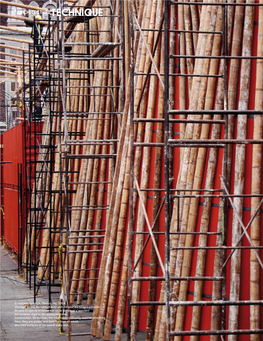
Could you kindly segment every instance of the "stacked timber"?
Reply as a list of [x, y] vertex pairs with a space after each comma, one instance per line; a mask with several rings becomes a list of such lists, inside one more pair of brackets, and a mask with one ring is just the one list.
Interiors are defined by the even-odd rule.
[[[249, 60], [252, 55], [263, 56], [263, 9], [250, 6], [255, 1], [247, 0], [247, 6], [230, 6], [225, 19], [222, 5], [209, 0], [204, 4], [179, 4], [170, 8], [169, 53], [183, 57], [170, 59], [169, 73], [177, 75], [169, 78], [169, 109], [190, 110], [189, 115], [176, 115], [175, 118], [185, 119], [178, 123], [170, 122], [170, 139], [177, 138], [197, 145], [171, 149], [169, 156], [170, 181], [175, 200], [171, 201], [170, 234], [170, 263], [164, 264], [164, 186], [164, 149], [161, 145], [164, 141], [165, 42], [164, 37], [164, 0], [124, 1], [122, 14], [125, 37], [125, 102], [121, 103], [121, 94], [117, 88], [120, 83], [120, 64], [113, 61], [113, 72], [108, 72], [110, 61], [93, 59], [89, 64], [95, 71], [90, 78], [93, 94], [89, 102], [86, 79], [80, 77], [71, 88], [71, 100], [66, 103], [68, 112], [86, 112], [89, 119], [79, 116], [66, 122], [67, 132], [82, 131], [84, 135], [82, 142], [73, 137], [67, 143], [67, 153], [86, 156], [113, 154], [113, 146], [89, 144], [84, 141], [107, 140], [113, 136], [119, 139], [115, 166], [105, 159], [87, 158], [70, 163], [73, 172], [69, 179], [73, 189], [71, 214], [69, 235], [61, 234], [59, 215], [52, 216], [43, 235], [36, 239], [33, 230], [31, 248], [34, 240], [44, 248], [40, 251], [39, 281], [49, 276], [48, 264], [52, 261], [52, 268], [59, 268], [58, 255], [50, 260], [47, 246], [52, 244], [57, 250], [61, 242], [67, 244], [68, 256], [63, 259], [63, 268], [67, 270], [70, 304], [84, 304], [84, 293], [87, 292], [87, 305], [94, 305], [91, 335], [108, 341], [115, 324], [115, 340], [120, 340], [126, 321], [129, 289], [132, 302], [149, 301], [148, 307], [132, 306], [131, 311], [131, 335], [135, 336], [139, 329], [146, 330], [145, 340], [166, 340], [168, 321], [172, 332], [190, 330], [194, 333], [204, 329], [216, 331], [222, 328], [222, 306], [213, 305], [210, 310], [198, 304], [191, 308], [181, 305], [171, 307], [170, 321], [167, 320], [165, 280], [132, 281], [132, 288], [128, 288], [129, 266], [133, 277], [165, 277], [165, 264], [171, 277], [181, 278], [196, 277], [194, 281], [170, 280], [170, 299], [175, 302], [202, 301], [205, 295], [214, 301], [226, 299], [236, 302], [244, 298], [255, 301], [262, 299], [262, 265], [260, 249], [226, 251], [223, 246], [235, 248], [241, 245], [262, 245], [261, 197], [243, 198], [243, 194], [261, 195], [262, 191], [262, 144], [247, 146], [241, 142], [247, 139], [262, 140], [262, 116], [253, 116], [253, 127], [247, 114], [230, 115], [223, 121], [222, 110], [263, 110], [263, 75], [262, 60]], [[90, 31], [102, 32], [97, 35], [90, 34], [89, 41], [96, 43], [119, 42], [120, 22], [98, 17], [90, 20]], [[245, 309], [233, 304], [227, 311], [226, 323], [229, 330], [241, 329]], [[84, 43], [87, 38], [80, 23], [70, 39], [73, 43], [79, 42], [80, 46], [74, 45], [72, 51], [86, 52]], [[260, 305], [250, 305], [249, 329], [262, 329]], [[115, 15], [121, 14], [120, 1], [96, 0], [93, 5], [113, 7]], [[251, 292], [244, 292], [241, 282], [246, 270], [244, 265], [250, 256], [250, 277], [245, 278]], [[73, 70], [85, 70], [88, 66], [86, 61], [75, 60], [70, 66]], [[215, 145], [225, 137], [236, 143], [227, 145], [225, 154]], [[52, 204], [57, 212], [67, 199], [55, 194]], [[221, 280], [212, 280], [210, 286], [200, 278], [207, 277], [226, 278], [227, 290]], [[51, 184], [55, 191], [60, 189], [60, 179], [55, 171]], [[113, 105], [116, 111], [123, 111], [122, 116], [110, 123]], [[129, 65], [134, 66], [134, 90], [130, 86]], [[49, 187], [51, 179], [43, 178], [37, 186]], [[252, 219], [250, 231], [246, 231], [243, 222]], [[220, 193], [231, 194], [236, 198], [219, 198]], [[197, 146], [202, 140], [210, 142], [210, 147]], [[224, 214], [226, 205], [232, 205], [227, 218]], [[137, 145], [133, 153], [130, 142], [133, 137]], [[116, 48], [113, 53], [116, 58], [121, 56], [121, 50]], [[54, 169], [59, 170], [59, 156], [56, 156]], [[65, 139], [58, 146], [65, 153]], [[251, 207], [249, 217], [244, 209], [244, 205]], [[133, 211], [134, 221], [129, 220], [129, 209]], [[224, 55], [244, 58], [236, 58], [226, 61]], [[50, 199], [46, 196], [44, 201], [36, 205], [43, 206]], [[219, 341], [219, 335], [210, 335], [213, 341]], [[197, 333], [190, 338], [195, 341], [199, 338]], [[256, 333], [250, 339], [261, 340]], [[227, 25], [228, 30], [222, 39], [222, 33]], [[133, 242], [132, 259], [128, 258]], [[237, 340], [237, 335], [231, 335], [228, 339]], [[253, 22], [258, 17], [258, 30]], [[154, 142], [160, 144], [153, 148], [149, 145]], [[107, 214], [101, 207], [108, 205]], [[173, 338], [178, 341], [183, 337], [178, 335]], [[100, 258], [101, 244], [103, 239], [103, 251]], [[208, 193], [219, 193], [215, 198]], [[133, 24], [135, 29], [133, 33], [129, 29]], [[160, 301], [158, 308], [152, 303]], [[50, 229], [54, 232], [50, 241]], [[133, 228], [134, 235], [127, 233]], [[135, 120], [131, 121], [132, 110]], [[255, 88], [255, 102], [252, 95]], [[44, 131], [49, 128], [45, 122]], [[131, 194], [131, 186], [136, 189]]]
[[[69, 270], [71, 285], [70, 289], [71, 303], [77, 298], [78, 305], [82, 302], [83, 292], [86, 288], [87, 276], [89, 276], [88, 297], [89, 305], [93, 302], [103, 236], [101, 231], [111, 193], [114, 164], [102, 155], [114, 154], [118, 131], [117, 126], [118, 121], [116, 115], [112, 116], [111, 112], [120, 112], [122, 107], [122, 95], [120, 91], [120, 49], [117, 45], [112, 54], [113, 60], [109, 58], [89, 60], [76, 58], [66, 65], [66, 86], [68, 90], [62, 88], [62, 83], [52, 90], [52, 96], [55, 100], [53, 111], [62, 113], [60, 118], [57, 114], [52, 116], [52, 128], [50, 124], [50, 116], [44, 119], [42, 146], [54, 145], [54, 164], [49, 163], [50, 154], [39, 153], [38, 162], [45, 161], [47, 169], [41, 173], [41, 167], [40, 163], [36, 171], [41, 174], [32, 190], [31, 211], [27, 221], [35, 221], [34, 228], [28, 228], [23, 257], [24, 263], [29, 263], [33, 261], [38, 265], [37, 276], [38, 282], [51, 280], [55, 281], [60, 268], [59, 255], [59, 246], [64, 244], [64, 251], [68, 247], [70, 255], [68, 261], [63, 253], [63, 268]], [[90, 20], [90, 55], [100, 44], [118, 42], [120, 29], [119, 24], [120, 5], [118, 1], [112, 8], [109, 3], [105, 8], [103, 17], [96, 17]], [[65, 43], [73, 45], [71, 54], [87, 54], [87, 25], [80, 23], [65, 23]], [[101, 1], [82, 1], [77, 2], [79, 6], [86, 6], [91, 5], [102, 6]], [[64, 193], [66, 180], [65, 171], [67, 167], [68, 181], [69, 185], [68, 190], [73, 193], [67, 199]], [[110, 27], [112, 19], [110, 11], [117, 12], [112, 32]], [[66, 154], [75, 156], [67, 165], [62, 157]], [[71, 202], [69, 217], [65, 212], [64, 208], [66, 201]], [[62, 79], [62, 61], [58, 68], [56, 77]], [[35, 189], [45, 191], [44, 196], [35, 195]], [[68, 115], [65, 123], [63, 113], [63, 104]], [[68, 92], [66, 103], [62, 101], [64, 91]], [[46, 61], [42, 59], [40, 67], [44, 71]], [[67, 236], [65, 227], [68, 219], [69, 235]], [[50, 131], [56, 135], [50, 142]], [[115, 143], [100, 143], [112, 139]], [[44, 213], [51, 209], [53, 213], [44, 215]], [[35, 226], [43, 226], [38, 229], [36, 236]], [[99, 154], [102, 158], [91, 157]], [[62, 186], [62, 199], [59, 193]], [[36, 208], [41, 211], [35, 215]], [[59, 133], [60, 128], [62, 132], [60, 140]], [[87, 69], [96, 70], [92, 73]]]
[[[179, 123], [180, 138], [195, 141], [205, 140], [216, 141], [225, 136], [220, 113], [202, 115], [201, 111], [263, 109], [259, 99], [262, 94], [261, 60], [257, 60], [256, 103], [248, 102], [256, 80], [251, 78], [253, 62], [245, 57], [253, 56], [253, 41], [257, 41], [254, 27], [255, 10], [252, 6], [242, 7], [229, 7], [227, 41], [224, 46], [220, 32], [224, 30], [222, 5], [214, 6], [211, 1], [211, 6], [183, 5], [171, 7], [170, 29], [176, 29], [176, 16], [179, 29], [197, 31], [180, 33], [180, 54], [190, 56], [206, 56], [202, 58], [179, 58], [180, 72], [194, 77], [179, 77], [179, 83], [171, 76], [169, 82], [169, 92], [170, 108], [197, 110], [198, 114], [179, 117], [189, 119], [190, 123]], [[184, 147], [180, 151], [180, 168], [175, 167], [179, 157], [175, 152], [170, 179], [177, 179], [175, 188], [181, 195], [174, 203], [171, 220], [170, 277], [206, 277], [207, 273], [216, 278], [222, 278], [225, 253], [220, 247], [228, 243], [234, 247], [240, 243], [242, 236], [241, 224], [243, 207], [244, 181], [247, 170], [245, 164], [247, 147], [237, 142], [248, 138], [248, 115], [241, 114], [237, 117], [229, 115], [226, 138], [236, 139], [236, 146], [227, 146], [227, 177], [223, 180], [236, 198], [230, 204], [237, 209], [229, 216], [227, 233], [222, 208], [215, 213], [214, 207], [219, 203], [218, 199], [208, 196], [200, 200], [200, 196], [195, 194], [202, 189], [204, 193], [210, 193], [221, 187], [219, 175], [224, 174], [223, 155], [217, 147], [203, 148]], [[149, 277], [159, 276], [162, 263], [150, 237], [144, 238], [141, 233], [148, 231], [146, 218], [142, 208], [150, 204], [145, 190], [153, 188], [153, 197], [148, 216], [153, 225], [153, 231], [163, 232], [164, 216], [159, 214], [162, 207], [159, 189], [163, 180], [163, 148], [155, 147], [153, 152], [150, 147], [135, 147], [134, 160], [130, 160], [129, 141], [129, 121], [121, 131], [125, 146], [119, 146], [118, 155], [121, 170], [116, 173], [114, 179], [116, 194], [110, 203], [110, 214], [107, 219], [105, 245], [103, 252], [91, 332], [96, 337], [109, 340], [112, 325], [116, 324], [115, 340], [120, 340], [125, 321], [127, 302], [129, 256], [128, 214], [127, 207], [130, 176], [128, 163], [133, 162], [136, 193], [134, 195], [134, 242], [132, 276], [138, 278], [146, 272]], [[137, 20], [142, 29], [142, 34], [135, 33], [134, 42], [135, 77], [134, 82], [134, 108], [135, 118], [163, 118], [163, 79], [157, 78], [156, 65], [160, 74], [164, 74], [163, 35], [152, 31], [162, 28], [163, 1], [140, 2], [135, 12], [134, 25], [138, 29]], [[132, 281], [131, 302], [148, 301], [147, 313], [136, 305], [131, 308], [131, 335], [136, 335], [139, 328], [139, 320], [143, 316], [142, 328], [146, 330], [145, 340], [166, 340], [166, 307], [161, 306], [156, 310], [150, 302], [165, 301], [165, 285], [160, 289], [153, 280], [144, 288], [141, 281]], [[191, 310], [182, 305], [171, 309], [170, 331], [183, 331], [187, 323], [193, 332], [200, 330], [203, 324], [202, 311], [208, 311], [197, 305]], [[240, 281], [241, 263], [241, 250], [235, 250], [229, 263], [231, 267], [227, 280], [230, 286], [227, 297], [238, 302], [243, 294]], [[134, 142], [153, 142], [153, 128], [157, 129], [154, 141], [163, 142], [163, 124], [134, 122]], [[247, 299], [260, 299], [259, 283], [260, 262], [255, 252], [251, 249], [251, 294]], [[170, 281], [170, 300], [179, 301], [193, 300], [189, 297], [189, 281]], [[257, 180], [252, 177], [253, 195], [262, 193], [260, 166], [262, 150], [260, 145], [255, 144], [254, 149], [258, 151], [257, 156], [253, 151], [253, 172], [257, 172]], [[252, 198], [253, 209], [257, 216], [252, 226], [254, 245], [260, 245], [260, 219], [258, 209], [260, 198]], [[209, 312], [210, 316], [207, 329], [220, 330], [222, 319], [220, 306], [213, 306]], [[230, 306], [227, 325], [230, 330], [242, 328], [238, 306]], [[193, 301], [202, 301], [208, 284], [198, 279], [190, 286], [194, 291]], [[224, 296], [222, 281], [214, 281], [210, 291], [212, 300], [222, 300]], [[259, 306], [252, 306], [250, 325], [260, 329]], [[152, 246], [146, 253], [150, 263], [147, 268], [143, 263], [143, 255], [148, 239]], [[170, 32], [170, 54], [176, 54], [175, 33]], [[240, 59], [232, 59], [229, 64], [219, 57], [225, 54], [244, 57], [241, 64]], [[259, 120], [259, 130], [255, 127], [256, 139], [262, 139], [262, 125]], [[176, 63], [172, 60], [169, 65], [170, 73], [178, 73]], [[126, 114], [130, 107], [130, 95], [127, 91], [125, 106]], [[215, 121], [207, 124], [193, 123], [194, 119]], [[222, 76], [229, 67], [229, 80], [227, 85]], [[258, 55], [261, 55], [261, 34], [259, 30], [258, 41]], [[150, 77], [139, 76], [149, 71], [149, 56], [151, 52]], [[155, 241], [161, 248], [163, 244], [155, 233]], [[206, 249], [212, 245], [217, 248], [214, 252]], [[171, 131], [177, 131], [178, 127], [173, 125]], [[150, 172], [155, 181], [150, 183]], [[219, 339], [218, 335], [211, 335], [213, 339]], [[218, 236], [211, 239], [209, 233]], [[154, 157], [154, 162], [150, 163], [150, 157]], [[200, 248], [193, 252], [193, 246]], [[161, 255], [164, 260], [164, 253], [161, 249]], [[226, 204], [226, 198], [220, 205]], [[176, 336], [177, 341], [183, 337]], [[259, 29], [262, 23], [259, 19]], [[193, 335], [192, 339], [199, 338]]]

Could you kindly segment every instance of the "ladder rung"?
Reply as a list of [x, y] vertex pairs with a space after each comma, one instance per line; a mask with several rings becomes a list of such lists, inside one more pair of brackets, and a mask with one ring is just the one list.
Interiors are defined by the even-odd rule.
[[84, 155], [74, 154], [69, 154], [65, 157], [61, 157], [64, 159], [66, 158], [75, 159], [106, 159], [113, 158], [117, 156], [117, 154], [110, 154], [106, 155], [100, 154]]
[[79, 251], [75, 250], [76, 251], [68, 251], [69, 254], [76, 253], [99, 253], [104, 251], [102, 250], [83, 250]]

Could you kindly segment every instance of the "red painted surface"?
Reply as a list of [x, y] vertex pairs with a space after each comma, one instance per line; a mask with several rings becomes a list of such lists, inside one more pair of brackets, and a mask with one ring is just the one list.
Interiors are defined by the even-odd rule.
[[7, 131], [3, 135], [3, 144], [4, 148], [3, 153], [3, 157], [4, 161], [10, 161], [11, 163], [4, 164], [3, 178], [4, 198], [5, 202], [4, 209], [5, 216], [4, 225], [4, 241], [11, 247], [13, 251], [18, 252], [18, 164], [23, 164], [24, 156], [24, 149], [23, 126], [24, 125], [20, 124], [19, 125]]
[[[25, 166], [25, 127], [23, 122], [15, 127], [3, 133], [3, 161], [11, 161], [11, 163], [7, 163], [3, 165], [3, 169], [1, 181], [3, 189], [4, 203], [4, 217], [5, 215], [4, 224], [4, 241], [11, 247], [14, 252], [18, 253], [18, 198], [18, 164], [22, 164], [22, 170], [23, 174], [22, 177], [22, 198], [19, 199], [22, 201], [22, 235], [24, 240], [26, 224], [26, 194], [25, 189], [26, 185]], [[35, 144], [34, 139], [34, 133], [31, 133], [26, 139], [26, 143], [27, 147]], [[34, 158], [34, 149], [27, 149], [27, 162], [30, 158]], [[36, 127], [36, 131], [40, 132], [42, 128], [42, 124], [38, 123]], [[33, 177], [35, 164], [33, 164], [31, 172]], [[33, 122], [30, 130], [35, 131], [34, 126]], [[2, 231], [2, 224], [1, 229]]]
[[[0, 166], [0, 238], [2, 238], [4, 234], [4, 202], [3, 183], [3, 164], [1, 163]], [[3, 162], [3, 136], [4, 135], [0, 134], [0, 162], [2, 162]]]

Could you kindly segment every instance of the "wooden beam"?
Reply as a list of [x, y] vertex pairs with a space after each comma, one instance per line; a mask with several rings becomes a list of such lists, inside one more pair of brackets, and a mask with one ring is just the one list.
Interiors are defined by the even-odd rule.
[[9, 27], [1, 25], [0, 24], [0, 29], [11, 31], [18, 33], [31, 34], [31, 30], [26, 30], [20, 29], [17, 27]]
[[14, 46], [8, 45], [0, 44], [0, 48], [5, 48], [21, 51], [25, 51], [25, 52], [29, 51], [27, 49]]
[[[0, 51], [0, 55], [3, 55], [11, 57], [23, 59], [23, 56], [19, 55], [12, 54]], [[24, 58], [27, 60], [30, 58], [26, 57]], [[4, 60], [3, 58], [2, 60]]]
[[5, 59], [1, 60], [0, 58], [0, 66], [1, 64], [10, 65], [10, 64], [14, 65], [14, 62], [16, 64], [15, 65], [19, 65], [23, 66], [23, 63], [19, 62], [15, 62], [9, 60], [3, 60]]
[[35, 6], [26, 5], [22, 4], [12, 3], [8, 1], [4, 1], [0, 0], [0, 4], [16, 7], [32, 10], [40, 11], [44, 12], [48, 12], [48, 9], [44, 8], [35, 7]]
[[24, 67], [20, 66], [21, 65], [16, 66], [12, 65], [14, 66], [10, 65], [5, 65], [0, 63], [0, 67], [3, 68], [7, 68], [17, 70], [21, 70], [22, 72], [23, 68], [25, 70], [29, 68], [28, 66]]
[[15, 67], [11, 66], [7, 66], [0, 64], [0, 73], [3, 69], [4, 71], [7, 67], [9, 70], [19, 70]]
[[19, 39], [8, 37], [6, 37], [0, 36], [0, 40], [5, 40], [9, 41], [18, 42], [24, 44], [24, 43], [27, 44], [33, 43], [33, 41], [31, 41]]
[[0, 81], [0, 85], [1, 84], [5, 82], [10, 79], [13, 79], [15, 77], [10, 77], [6, 78], [4, 80]]
[[13, 75], [16, 79], [17, 76], [16, 73], [11, 72], [2, 70], [0, 70], [0, 76], [1, 78], [1, 73]]
[[33, 23], [36, 21], [38, 23], [45, 25], [47, 25], [47, 21], [40, 20], [36, 19], [35, 20], [27, 17], [15, 15], [12, 15], [4, 13], [0, 13], [0, 17], [4, 17], [8, 18], [13, 19], [24, 21], [27, 21]]

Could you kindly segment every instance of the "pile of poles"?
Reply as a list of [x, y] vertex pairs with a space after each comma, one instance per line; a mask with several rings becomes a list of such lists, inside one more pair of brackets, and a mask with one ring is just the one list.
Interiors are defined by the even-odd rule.
[[[69, 277], [69, 304], [83, 304], [83, 294], [87, 290], [87, 305], [94, 305], [91, 335], [109, 340], [115, 324], [115, 340], [120, 340], [126, 319], [130, 238], [128, 234], [129, 223], [128, 214], [132, 163], [134, 167], [133, 202], [134, 224], [133, 277], [142, 277], [146, 237], [143, 232], [148, 231], [145, 210], [149, 201], [147, 189], [152, 189], [151, 209], [147, 213], [153, 232], [164, 232], [163, 196], [164, 178], [164, 147], [136, 146], [134, 156], [130, 149], [131, 134], [134, 130], [134, 141], [138, 143], [164, 142], [164, 26], [164, 0], [142, 0], [124, 4], [122, 9], [124, 40], [125, 100], [122, 104], [122, 95], [118, 89], [121, 79], [120, 63], [114, 60], [113, 73], [101, 70], [109, 68], [109, 61], [92, 61], [92, 67], [97, 70], [91, 78], [94, 95], [89, 102], [85, 80], [77, 79], [67, 104], [67, 112], [87, 112], [88, 121], [83, 115], [67, 120], [67, 132], [76, 131], [86, 132], [82, 142], [64, 136], [59, 147], [63, 153], [66, 138], [68, 153], [78, 155], [115, 154], [113, 145], [87, 144], [87, 140], [108, 140], [113, 136], [118, 139], [116, 162], [89, 158], [77, 159], [69, 166], [75, 171], [69, 181], [73, 190], [72, 207], [83, 208], [71, 211], [68, 256], [63, 261], [63, 266]], [[180, 124], [170, 123], [171, 138], [178, 132], [178, 139], [215, 142], [224, 137], [237, 142], [227, 146], [226, 164], [222, 165], [223, 153], [214, 147], [186, 147], [174, 150], [170, 156], [171, 186], [182, 195], [171, 202], [170, 277], [206, 276], [207, 257], [213, 257], [211, 276], [221, 278], [226, 256], [222, 247], [227, 241], [234, 248], [239, 245], [244, 233], [253, 246], [261, 246], [260, 196], [262, 189], [262, 147], [260, 143], [247, 147], [238, 140], [262, 140], [262, 116], [256, 115], [248, 130], [248, 115], [227, 115], [227, 130], [222, 123], [223, 117], [221, 112], [201, 114], [201, 110], [263, 110], [263, 68], [261, 59], [255, 60], [244, 58], [256, 55], [263, 58], [263, 7], [243, 6], [229, 6], [227, 12], [227, 32], [222, 36], [224, 25], [222, 5], [210, 5], [183, 5], [171, 6], [170, 19], [170, 54], [179, 54], [186, 57], [170, 59], [169, 72], [183, 75], [169, 78], [169, 97], [170, 109], [199, 111], [177, 117], [188, 119]], [[61, 234], [59, 214], [46, 223], [46, 229], [36, 242], [44, 247], [40, 254], [38, 279], [48, 278], [48, 256], [47, 247], [50, 243], [50, 229], [54, 231], [52, 245], [67, 244], [66, 234]], [[166, 340], [166, 309], [162, 304], [157, 308], [149, 304], [145, 319], [146, 340]], [[90, 31], [102, 31], [98, 36], [90, 34], [90, 42], [119, 42], [120, 22], [98, 17], [90, 20]], [[156, 233], [148, 248], [150, 263], [146, 271], [150, 277], [162, 276], [164, 253], [162, 236]], [[241, 266], [242, 249], [236, 249], [231, 256], [230, 282], [228, 296], [231, 301], [239, 301], [241, 293], [241, 273], [245, 271]], [[260, 277], [262, 262], [257, 251], [250, 249], [249, 301], [260, 300]], [[236, 198], [224, 200], [235, 209], [226, 229], [223, 210], [217, 210], [212, 217], [213, 205], [220, 201], [206, 194], [222, 186], [226, 194], [232, 193]], [[170, 284], [170, 295], [176, 301], [188, 301], [189, 282], [172, 280]], [[255, 216], [251, 224], [249, 235], [243, 231], [242, 220], [245, 191], [254, 195], [251, 199], [251, 217]], [[185, 330], [186, 306], [171, 308], [171, 330]], [[149, 281], [147, 291], [148, 302], [165, 301], [165, 285], [157, 285], [155, 281]], [[72, 52], [86, 49], [84, 27], [78, 24], [70, 39], [81, 46], [73, 45]], [[191, 317], [191, 331], [200, 330], [203, 319], [201, 306], [193, 306]], [[229, 307], [228, 330], [239, 330], [239, 305]], [[260, 305], [250, 305], [250, 329], [260, 329]], [[211, 309], [211, 330], [221, 330], [221, 307], [214, 305]], [[131, 334], [136, 335], [141, 317], [141, 308], [134, 306], [131, 311]], [[212, 300], [221, 300], [223, 296], [222, 281], [213, 281], [211, 288]], [[131, 301], [141, 301], [142, 281], [132, 281]], [[204, 281], [194, 281], [194, 301], [201, 301], [204, 293]], [[112, 6], [114, 13], [120, 15], [120, 1], [91, 1], [96, 6]], [[131, 98], [129, 66], [134, 61], [134, 103]], [[74, 60], [70, 65], [71, 69], [82, 70], [88, 67], [87, 61]], [[110, 125], [110, 113], [113, 107], [123, 114]], [[54, 173], [52, 188], [60, 190], [59, 174]], [[214, 252], [205, 250], [210, 245], [209, 232], [217, 233], [213, 240]], [[131, 104], [135, 106], [133, 130], [130, 125]], [[49, 186], [49, 177], [34, 185], [42, 187]], [[218, 57], [226, 55], [242, 57], [227, 61]], [[60, 197], [55, 194], [55, 211], [59, 211]], [[201, 248], [196, 251], [196, 262], [192, 264], [193, 246]], [[246, 176], [252, 172], [251, 182], [245, 190]], [[226, 165], [228, 170], [226, 178], [218, 179]], [[202, 189], [205, 194], [200, 208], [200, 196], [195, 194]], [[129, 29], [129, 20], [135, 27], [133, 40]], [[118, 46], [113, 53], [116, 58], [121, 57], [121, 50]], [[53, 256], [52, 263], [54, 268], [58, 268], [58, 257]], [[252, 159], [247, 159], [247, 148], [252, 149]], [[55, 171], [59, 166], [59, 154], [56, 154]], [[206, 124], [196, 123], [192, 120], [209, 120]], [[228, 70], [228, 85], [222, 76]], [[256, 69], [256, 78], [251, 77], [252, 68]], [[228, 337], [232, 341], [237, 340], [237, 334]], [[104, 244], [101, 258], [97, 250], [102, 250], [100, 243]], [[219, 335], [211, 335], [214, 341], [219, 340]], [[260, 340], [260, 335], [253, 335], [253, 340]], [[45, 121], [44, 131], [50, 129]], [[258, 28], [253, 24], [258, 17]], [[78, 1], [81, 6], [88, 1]], [[99, 206], [96, 210], [85, 208]], [[32, 230], [32, 242], [36, 238]], [[101, 209], [106, 204], [109, 210]], [[160, 253], [155, 251], [158, 244]], [[23, 250], [26, 258], [27, 247]], [[65, 206], [65, 196], [61, 202]], [[177, 341], [183, 336], [175, 336]], [[199, 336], [192, 336], [192, 341]]]

